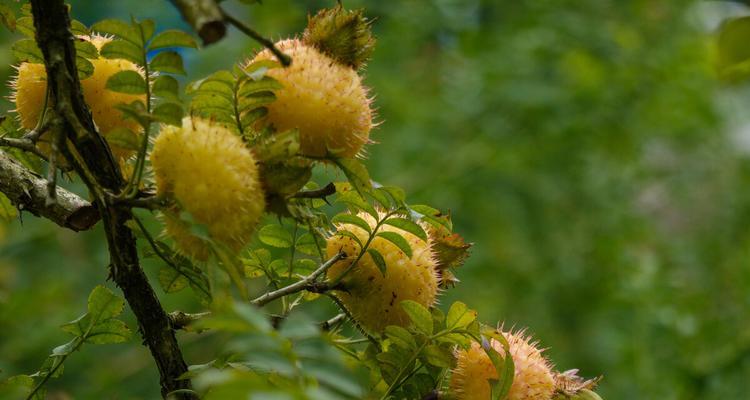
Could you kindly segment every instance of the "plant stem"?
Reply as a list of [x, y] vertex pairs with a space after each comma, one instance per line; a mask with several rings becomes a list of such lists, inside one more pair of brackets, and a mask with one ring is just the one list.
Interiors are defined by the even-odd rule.
[[251, 301], [251, 303], [257, 306], [262, 306], [276, 299], [311, 288], [311, 286], [318, 277], [323, 274], [338, 261], [344, 257], [344, 253], [338, 253], [324, 263], [317, 269], [304, 278], [292, 284], [274, 291], [265, 294]]

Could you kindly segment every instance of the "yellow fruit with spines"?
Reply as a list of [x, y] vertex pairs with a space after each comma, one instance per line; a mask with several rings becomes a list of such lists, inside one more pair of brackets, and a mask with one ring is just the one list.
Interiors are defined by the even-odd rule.
[[[551, 363], [543, 356], [542, 352], [523, 331], [513, 332], [501, 332], [508, 342], [510, 353], [515, 366], [515, 374], [507, 398], [509, 400], [551, 400], [554, 394], [555, 386]], [[468, 350], [460, 349], [455, 352], [457, 364], [452, 373], [450, 385], [451, 393], [458, 400], [489, 400], [491, 396], [491, 388], [488, 379], [498, 379], [497, 372], [492, 362], [480, 344], [474, 342]], [[502, 360], [505, 356], [505, 351], [501, 343], [495, 339], [491, 339], [490, 344], [493, 350], [499, 354]]]
[[[384, 276], [369, 253], [365, 253], [355, 266], [341, 279], [343, 289], [335, 292], [337, 296], [362, 328], [374, 333], [382, 333], [386, 326], [391, 325], [407, 326], [411, 321], [400, 305], [401, 301], [412, 300], [428, 308], [435, 304], [438, 293], [438, 277], [435, 267], [436, 263], [429, 240], [425, 241], [412, 234], [390, 225], [382, 225], [377, 232], [394, 232], [404, 237], [413, 251], [410, 258], [395, 245], [382, 237], [375, 237], [367, 248], [376, 250], [383, 257], [386, 267]], [[334, 264], [327, 272], [327, 277], [331, 280], [336, 280], [355, 260], [360, 252], [360, 246], [353, 238], [337, 233], [328, 238], [326, 248], [328, 257], [332, 257], [342, 251], [347, 257]], [[338, 232], [347, 231], [356, 236], [364, 245], [370, 235], [363, 229], [355, 225], [344, 223], [337, 226]], [[376, 225], [375, 219], [369, 213], [359, 213], [358, 216], [367, 222], [373, 230]]]
[[[363, 85], [360, 76], [351, 67], [337, 62], [314, 47], [306, 44], [297, 39], [288, 39], [276, 43], [277, 47], [292, 58], [292, 63], [289, 67], [268, 69], [267, 75], [279, 81], [284, 87], [276, 91], [276, 99], [267, 106], [269, 112], [260, 123], [266, 126], [272, 125], [278, 132], [296, 128], [300, 131], [301, 155], [320, 158], [330, 155], [345, 158], [352, 158], [360, 154], [363, 147], [369, 140], [369, 133], [373, 126], [373, 113], [367, 87]], [[270, 51], [264, 50], [257, 54], [251, 62], [276, 59]]]
[[181, 127], [164, 125], [155, 141], [150, 157], [154, 173], [158, 196], [164, 196], [175, 201], [176, 206], [163, 211], [166, 235], [174, 239], [178, 250], [182, 253], [200, 261], [206, 261], [212, 253], [209, 245], [191, 231], [190, 223], [181, 218], [181, 213], [188, 212], [194, 222], [204, 226], [210, 239], [235, 252], [240, 251], [248, 242], [265, 208], [265, 197], [262, 189], [254, 156], [239, 137], [226, 127], [215, 122], [197, 118], [185, 117]]
[[[139, 135], [141, 128], [137, 122], [131, 119], [124, 119], [121, 111], [117, 110], [115, 106], [121, 103], [129, 103], [139, 100], [145, 103], [146, 99], [145, 95], [119, 93], [106, 89], [106, 83], [109, 78], [118, 72], [128, 70], [142, 72], [138, 66], [130, 61], [117, 59], [99, 58], [90, 60], [94, 68], [92, 75], [81, 80], [82, 93], [100, 133], [105, 137], [116, 128], [122, 127], [130, 129], [134, 134]], [[13, 90], [11, 100], [15, 102], [16, 108], [22, 127], [28, 130], [35, 129], [41, 115], [47, 88], [45, 65], [25, 62], [17, 66], [17, 74], [10, 84]], [[94, 35], [90, 37], [80, 37], [81, 40], [89, 40], [99, 50], [112, 39], [107, 37]], [[111, 146], [116, 159], [123, 160], [131, 156], [135, 152], [116, 146]], [[50, 139], [44, 135], [40, 140], [40, 146], [45, 153], [49, 153]]]

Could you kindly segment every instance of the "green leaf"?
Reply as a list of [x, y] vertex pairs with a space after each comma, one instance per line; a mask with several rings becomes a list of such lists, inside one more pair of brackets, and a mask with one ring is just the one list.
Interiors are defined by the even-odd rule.
[[364, 165], [358, 159], [335, 159], [334, 162], [344, 173], [349, 181], [358, 193], [362, 196], [366, 193], [371, 191], [372, 187], [369, 173]]
[[158, 277], [159, 282], [163, 290], [167, 293], [172, 293], [177, 292], [183, 289], [188, 286], [188, 279], [176, 269], [164, 266], [160, 269]]
[[190, 48], [198, 48], [197, 43], [193, 37], [187, 33], [179, 30], [166, 30], [161, 32], [152, 39], [148, 47], [149, 51], [165, 48], [185, 47]]
[[92, 33], [90, 31], [86, 26], [86, 25], [81, 22], [77, 20], [73, 19], [72, 21], [71, 19], [71, 32], [75, 35], [79, 35], [88, 36]]
[[279, 225], [271, 224], [272, 225], [267, 225], [260, 229], [258, 233], [258, 239], [263, 243], [270, 246], [280, 248], [290, 248], [293, 244], [293, 238], [289, 232]]
[[153, 36], [155, 29], [156, 24], [154, 20], [152, 19], [146, 19], [141, 22], [140, 23], [139, 25], [143, 34], [143, 37], [147, 39], [147, 40]]
[[0, 398], [7, 399], [22, 399], [29, 395], [33, 389], [34, 383], [33, 378], [27, 375], [17, 375], [11, 377], [4, 381], [0, 382]]
[[384, 186], [372, 181], [373, 189], [369, 194], [381, 204], [384, 209], [397, 209], [404, 206], [405, 196], [404, 191], [399, 188], [391, 186]]
[[35, 29], [33, 23], [33, 18], [28, 16], [24, 16], [16, 20], [16, 27], [17, 31], [28, 38], [33, 39], [35, 38]]
[[12, 50], [14, 55], [19, 62], [28, 62], [42, 64], [45, 62], [42, 54], [36, 43], [33, 39], [22, 39], [15, 42], [12, 46]]
[[152, 120], [152, 116], [145, 111], [145, 105], [141, 100], [136, 100], [128, 104], [122, 103], [114, 106], [123, 113], [123, 118], [127, 118], [132, 119], [136, 121], [143, 127], [147, 127], [149, 122]]
[[406, 329], [402, 327], [394, 325], [391, 325], [386, 327], [384, 332], [387, 338], [391, 340], [394, 344], [406, 350], [412, 351], [416, 350], [417, 346], [416, 342], [414, 338], [410, 332]]
[[369, 224], [365, 220], [358, 216], [353, 214], [345, 213], [335, 215], [332, 219], [332, 222], [338, 224], [347, 224], [356, 226], [362, 229], [368, 233], [368, 234], [372, 234], [372, 229]]
[[469, 309], [464, 303], [457, 301], [452, 304], [446, 316], [446, 327], [449, 329], [461, 329], [466, 327], [476, 319], [477, 315], [476, 311]]
[[86, 79], [92, 75], [94, 71], [94, 67], [92, 63], [87, 59], [83, 57], [76, 57], [76, 62], [77, 72], [80, 80]]
[[367, 248], [367, 252], [370, 256], [380, 271], [383, 276], [385, 276], [386, 272], [386, 267], [387, 269], [386, 263], [382, 255], [376, 249], [372, 248]]
[[277, 90], [283, 88], [283, 85], [276, 80], [270, 77], [264, 77], [263, 79], [257, 80], [246, 80], [242, 83], [238, 92], [238, 96], [242, 97], [246, 97], [259, 92], [267, 92]]
[[61, 329], [76, 336], [85, 338], [88, 332], [92, 330], [98, 324], [117, 316], [122, 312], [124, 305], [124, 301], [118, 297], [111, 291], [103, 286], [99, 285], [90, 293], [88, 301], [88, 312], [81, 316], [75, 320], [61, 326]]
[[76, 56], [83, 57], [89, 59], [96, 59], [99, 57], [99, 53], [96, 47], [90, 41], [86, 40], [79, 39], [74, 42], [74, 45], [76, 49]]
[[431, 313], [423, 305], [411, 300], [405, 300], [400, 303], [401, 306], [410, 318], [415, 327], [421, 332], [429, 336], [433, 334], [433, 323]]
[[363, 244], [357, 235], [349, 231], [343, 230], [344, 231], [339, 231], [335, 234], [342, 236], [348, 237], [354, 240], [358, 245], [360, 249], [363, 247]]
[[398, 233], [394, 232], [382, 231], [384, 232], [378, 232], [376, 236], [380, 237], [387, 240], [398, 247], [408, 258], [412, 258], [412, 251], [411, 247], [406, 239]]
[[131, 24], [117, 19], [106, 19], [96, 23], [91, 26], [92, 31], [113, 35], [128, 41], [139, 47], [143, 46], [139, 30]]
[[143, 65], [144, 62], [142, 49], [137, 45], [125, 40], [113, 40], [103, 45], [100, 51], [101, 56], [108, 59], [122, 59], [130, 61], [138, 65]]
[[300, 252], [307, 255], [314, 256], [319, 256], [319, 249], [323, 249], [323, 252], [325, 252], [326, 243], [324, 239], [319, 237], [318, 234], [304, 233], [297, 239], [296, 249]]
[[299, 274], [306, 275], [312, 272], [318, 268], [318, 264], [314, 260], [308, 259], [296, 259], [294, 262], [294, 267], [293, 269], [294, 273]]
[[175, 101], [179, 101], [179, 84], [177, 80], [173, 77], [168, 75], [159, 75], [154, 81], [152, 87], [152, 92], [155, 96], [164, 98], [170, 100]]
[[571, 400], [602, 400], [602, 398], [596, 393], [588, 389], [581, 389], [576, 395], [571, 398]]
[[14, 32], [16, 28], [16, 17], [15, 13], [8, 5], [0, 3], [0, 21], [10, 32]]
[[177, 52], [171, 51], [164, 51], [159, 53], [150, 61], [149, 66], [151, 70], [164, 72], [168, 73], [185, 75], [186, 73], [184, 69], [182, 57]]
[[501, 343], [504, 349], [505, 356], [501, 356], [494, 348], [487, 339], [482, 337], [482, 347], [492, 362], [499, 378], [496, 380], [490, 380], [491, 383], [492, 399], [496, 400], [500, 400], [505, 398], [509, 392], [513, 382], [515, 366], [509, 350], [509, 345], [506, 339], [502, 337]]
[[389, 196], [384, 192], [379, 189], [381, 188], [376, 188], [368, 194], [380, 204], [382, 208], [388, 210], [392, 209], [393, 204], [392, 203]]
[[418, 224], [412, 221], [405, 218], [397, 217], [392, 217], [383, 222], [385, 224], [390, 225], [398, 228], [402, 230], [410, 233], [425, 241], [427, 240], [427, 234], [422, 227]]
[[156, 106], [153, 111], [153, 117], [158, 121], [175, 126], [179, 127], [182, 125], [183, 111], [181, 104], [177, 103], [169, 102], [165, 102]]
[[86, 342], [93, 344], [110, 344], [126, 342], [131, 338], [131, 331], [123, 321], [116, 319], [108, 319], [95, 324], [86, 337]]
[[443, 227], [449, 230], [447, 231], [452, 231], [452, 225], [449, 219], [445, 218], [444, 214], [438, 210], [429, 206], [425, 205], [412, 205], [408, 207], [413, 211], [419, 214], [419, 217], [434, 226], [439, 227]]
[[0, 193], [0, 220], [10, 221], [18, 217], [18, 210], [14, 207], [9, 199], [2, 193]]
[[91, 314], [95, 323], [101, 321], [119, 316], [122, 312], [124, 307], [124, 301], [113, 293], [111, 290], [99, 284], [90, 294], [88, 300], [88, 313]]
[[282, 67], [280, 63], [274, 60], [262, 60], [253, 62], [245, 66], [242, 70], [249, 78], [253, 80], [258, 81], [264, 78], [266, 73], [269, 69], [277, 68]]
[[336, 199], [336, 202], [345, 203], [351, 211], [355, 213], [361, 210], [366, 212], [372, 216], [377, 220], [379, 215], [376, 209], [355, 192], [346, 189], [340, 184], [336, 184], [336, 189], [339, 194]]
[[249, 111], [245, 111], [242, 115], [241, 120], [242, 127], [246, 129], [254, 124], [259, 119], [264, 117], [268, 114], [268, 110], [264, 107], [260, 107]]
[[451, 368], [452, 364], [453, 357], [450, 348], [446, 348], [433, 344], [429, 344], [422, 350], [421, 356], [426, 362], [437, 367], [442, 368]]
[[116, 73], [109, 78], [106, 84], [107, 89], [117, 92], [131, 94], [146, 94], [146, 82], [142, 76], [138, 72], [131, 70], [124, 70]]
[[107, 133], [106, 139], [110, 146], [116, 146], [124, 149], [137, 151], [140, 147], [140, 141], [138, 135], [129, 129], [122, 126], [114, 128]]

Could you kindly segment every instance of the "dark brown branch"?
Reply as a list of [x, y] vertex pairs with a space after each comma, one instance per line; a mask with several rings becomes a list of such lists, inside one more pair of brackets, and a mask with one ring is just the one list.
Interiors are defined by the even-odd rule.
[[195, 398], [189, 391], [179, 389], [191, 389], [190, 381], [179, 377], [188, 371], [168, 316], [162, 307], [139, 264], [135, 238], [126, 224], [133, 216], [131, 210], [112, 206], [107, 200], [106, 192], [120, 193], [125, 186], [125, 182], [107, 144], [97, 131], [89, 109], [83, 98], [76, 68], [74, 38], [70, 31], [70, 20], [67, 7], [62, 0], [31, 0], [37, 44], [44, 55], [51, 101], [58, 116], [62, 118], [63, 129], [72, 145], [63, 149], [66, 158], [74, 167], [92, 194], [103, 221], [110, 254], [110, 276], [122, 290], [125, 298], [137, 318], [140, 332], [154, 359], [159, 370], [162, 396], [178, 390], [172, 397], [180, 399]]
[[290, 66], [292, 61], [291, 57], [285, 54], [275, 46], [273, 42], [256, 31], [222, 10], [222, 14], [226, 22], [234, 26], [239, 30], [261, 44], [270, 51], [271, 51], [281, 64], [285, 67]]
[[186, 22], [191, 25], [201, 38], [204, 46], [217, 42], [225, 36], [226, 32], [226, 28], [224, 18], [221, 10], [215, 0], [170, 0], [173, 4], [180, 12]]
[[56, 193], [56, 202], [47, 205], [48, 182], [13, 159], [4, 152], [0, 150], [0, 192], [4, 193], [19, 210], [30, 212], [35, 215], [46, 218], [63, 227], [76, 231], [89, 230], [100, 218], [99, 213], [93, 205], [75, 194], [57, 186]]

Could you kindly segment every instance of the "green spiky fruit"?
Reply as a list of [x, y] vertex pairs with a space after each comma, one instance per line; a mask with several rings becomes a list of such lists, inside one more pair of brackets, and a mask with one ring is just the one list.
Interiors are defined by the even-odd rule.
[[[507, 398], [509, 400], [551, 400], [554, 393], [555, 385], [550, 363], [542, 354], [542, 350], [536, 347], [536, 343], [531, 343], [523, 331], [513, 333], [509, 331], [502, 333], [510, 345], [509, 350], [515, 366], [515, 374]], [[450, 384], [451, 392], [458, 400], [487, 400], [491, 398], [490, 379], [497, 380], [498, 376], [494, 365], [482, 346], [474, 342], [468, 350], [459, 349], [456, 353], [457, 366], [453, 371]], [[505, 357], [505, 350], [499, 341], [492, 339], [490, 343], [493, 350], [497, 352], [501, 358]]]
[[[367, 91], [358, 74], [352, 68], [338, 63], [314, 47], [294, 38], [276, 43], [277, 47], [293, 59], [292, 65], [285, 68], [275, 68], [268, 70], [267, 75], [279, 81], [284, 87], [275, 92], [276, 100], [267, 106], [268, 112], [261, 122], [262, 125], [275, 127], [279, 132], [298, 128], [300, 137], [300, 154], [310, 157], [321, 158], [331, 155], [336, 157], [351, 158], [359, 155], [363, 147], [369, 140], [369, 133], [373, 126], [373, 116]], [[251, 62], [275, 58], [269, 50], [263, 50]]]
[[[375, 237], [368, 247], [378, 252], [385, 261], [385, 274], [382, 273], [376, 262], [368, 252], [359, 261], [344, 277], [342, 282], [344, 290], [337, 291], [337, 295], [359, 324], [368, 331], [379, 333], [388, 325], [407, 326], [410, 320], [401, 307], [400, 302], [406, 300], [413, 300], [426, 307], [434, 305], [438, 292], [438, 279], [435, 267], [435, 261], [429, 241], [424, 241], [416, 236], [389, 225], [382, 225], [380, 231], [399, 233], [407, 240], [413, 252], [410, 258], [395, 245], [382, 237]], [[367, 242], [369, 234], [360, 227], [349, 224], [338, 224], [338, 233], [330, 237], [327, 242], [327, 253], [330, 258], [340, 251], [346, 253], [346, 258], [336, 263], [327, 273], [329, 279], [335, 279], [347, 270], [360, 253], [360, 247], [354, 239], [341, 233], [346, 231], [354, 235], [363, 243]], [[373, 230], [377, 222], [372, 216], [361, 212], [358, 216], [366, 221]]]
[[196, 223], [204, 226], [210, 239], [222, 244], [236, 253], [247, 244], [265, 208], [265, 200], [258, 174], [255, 158], [239, 137], [223, 126], [206, 120], [190, 117], [183, 119], [182, 127], [164, 126], [155, 141], [151, 157], [158, 194], [173, 199], [177, 205], [163, 212], [166, 236], [172, 237], [181, 252], [198, 260], [207, 260], [210, 254], [210, 248], [204, 240], [193, 233], [191, 225], [180, 214], [187, 212]]
[[364, 10], [345, 10], [341, 5], [333, 8], [320, 10], [315, 16], [308, 17], [308, 24], [303, 35], [303, 41], [307, 44], [311, 45], [343, 64], [351, 67], [356, 70], [362, 68], [370, 58], [374, 50], [375, 40], [371, 33], [370, 23], [364, 15]]

